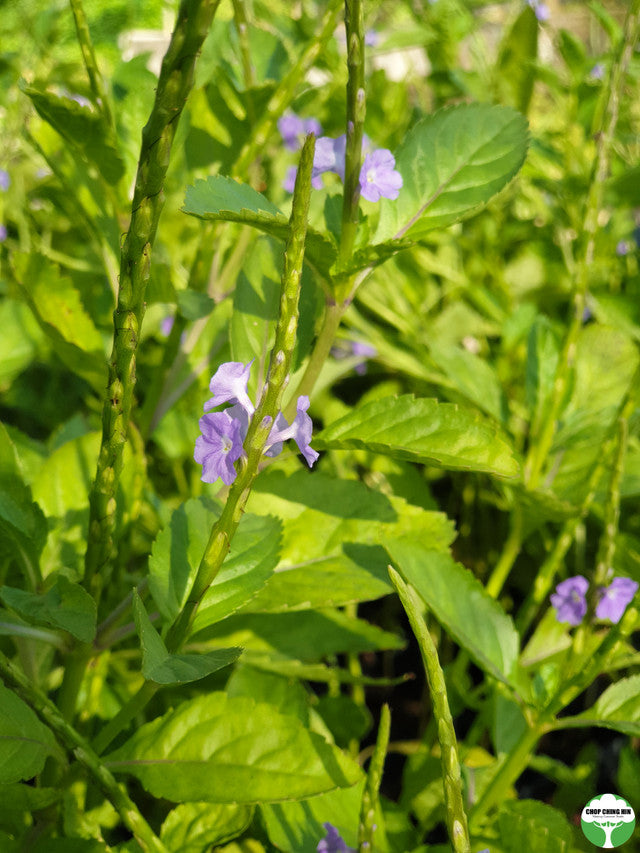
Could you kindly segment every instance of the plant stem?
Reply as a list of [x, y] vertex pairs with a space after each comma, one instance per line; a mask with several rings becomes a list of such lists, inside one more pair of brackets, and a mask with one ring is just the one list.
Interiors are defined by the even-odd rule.
[[289, 223], [290, 231], [286, 246], [281, 289], [280, 310], [268, 372], [266, 387], [250, 423], [244, 447], [248, 459], [232, 485], [224, 508], [212, 531], [187, 602], [167, 634], [166, 643], [169, 651], [176, 651], [187, 636], [201, 600], [218, 573], [227, 553], [243, 512], [261, 461], [265, 444], [281, 405], [282, 395], [289, 378], [290, 365], [296, 341], [301, 274], [303, 265], [311, 185], [311, 173], [316, 139], [310, 135], [303, 146], [293, 198], [293, 207]]
[[521, 548], [522, 542], [523, 524], [522, 507], [517, 503], [512, 510], [510, 518], [510, 531], [499, 559], [486, 585], [486, 592], [495, 599], [499, 596]]
[[182, 0], [170, 44], [163, 61], [154, 104], [149, 120], [143, 131], [130, 226], [122, 247], [119, 292], [114, 318], [114, 335], [107, 393], [103, 410], [102, 440], [95, 481], [90, 494], [90, 515], [84, 582], [98, 600], [114, 555], [114, 539], [116, 508], [116, 492], [121, 472], [123, 451], [127, 436], [135, 383], [136, 351], [143, 318], [145, 291], [150, 272], [151, 249], [164, 201], [163, 186], [177, 125], [193, 83], [194, 65], [220, 0]]
[[101, 755], [121, 731], [125, 730], [129, 724], [144, 708], [160, 688], [157, 683], [146, 680], [139, 689], [110, 721], [101, 730], [92, 742], [93, 749], [97, 755]]
[[94, 98], [101, 110], [108, 127], [113, 130], [115, 126], [109, 103], [98, 67], [87, 21], [81, 0], [69, 0], [74, 17], [77, 36]]
[[342, 215], [342, 228], [337, 263], [338, 268], [345, 266], [352, 257], [358, 226], [360, 190], [359, 178], [362, 158], [362, 144], [366, 106], [364, 63], [364, 38], [363, 5], [362, 0], [345, 0], [345, 22], [347, 45], [347, 63], [348, 67], [347, 102], [346, 147], [344, 189]]
[[99, 758], [82, 736], [67, 722], [56, 707], [4, 654], [0, 652], [0, 671], [3, 677], [30, 706], [45, 724], [50, 727], [58, 739], [76, 758], [92, 776], [119, 814], [124, 825], [130, 830], [145, 853], [168, 853], [165, 847], [149, 826], [135, 804], [116, 780], [108, 769], [102, 765]]
[[250, 138], [241, 150], [232, 170], [232, 176], [242, 177], [254, 161], [258, 153], [266, 143], [272, 134], [278, 121], [292, 101], [296, 87], [321, 54], [325, 45], [332, 36], [337, 25], [339, 12], [342, 5], [342, 0], [331, 0], [320, 23], [320, 32], [316, 40], [308, 47], [281, 81], [269, 101]]
[[383, 704], [381, 712], [376, 743], [370, 764], [362, 800], [358, 836], [359, 853], [365, 853], [372, 850], [375, 831], [375, 819], [385, 759], [389, 743], [391, 715], [388, 704]]
[[406, 583], [393, 568], [388, 566], [389, 575], [404, 608], [418, 643], [425, 668], [434, 717], [437, 723], [438, 739], [441, 751], [441, 761], [445, 801], [446, 823], [454, 853], [471, 853], [466, 814], [463, 801], [462, 783], [456, 736], [448, 701], [444, 674], [440, 665], [435, 645], [422, 615], [424, 605], [411, 585]]
[[551, 396], [542, 421], [542, 430], [530, 446], [525, 465], [524, 479], [529, 489], [535, 489], [539, 484], [543, 468], [552, 444], [557, 420], [561, 411], [569, 385], [571, 371], [573, 367], [578, 336], [580, 331], [595, 249], [595, 240], [598, 227], [598, 215], [601, 209], [605, 181], [608, 173], [610, 153], [618, 117], [619, 101], [626, 71], [634, 47], [640, 34], [640, 0], [632, 0], [625, 23], [623, 37], [612, 66], [610, 86], [602, 88], [605, 98], [600, 125], [596, 132], [597, 150], [587, 197], [582, 229], [584, 245], [576, 264], [573, 299], [574, 309], [572, 318], [559, 360]]
[[[615, 457], [609, 485], [604, 515], [604, 529], [600, 540], [594, 580], [596, 587], [605, 586], [609, 581], [612, 568], [616, 545], [616, 536], [618, 532], [620, 511], [620, 490], [628, 442], [629, 423], [624, 411], [618, 417]], [[633, 409], [632, 396], [629, 401]]]

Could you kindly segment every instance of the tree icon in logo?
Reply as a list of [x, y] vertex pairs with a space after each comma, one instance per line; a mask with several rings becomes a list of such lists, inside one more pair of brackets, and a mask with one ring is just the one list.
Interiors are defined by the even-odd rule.
[[612, 794], [607, 793], [593, 799], [583, 808], [581, 816], [581, 824], [584, 835], [594, 845], [604, 848], [616, 848], [628, 840], [633, 833], [635, 826], [635, 816], [634, 811], [627, 801]]

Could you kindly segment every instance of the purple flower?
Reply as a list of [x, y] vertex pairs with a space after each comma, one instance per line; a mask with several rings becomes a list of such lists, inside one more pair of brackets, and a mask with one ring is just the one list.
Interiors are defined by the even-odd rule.
[[527, 0], [528, 5], [533, 9], [536, 17], [538, 21], [543, 22], [547, 21], [550, 16], [550, 12], [548, 8], [545, 3], [540, 0]]
[[165, 337], [169, 336], [174, 325], [175, 319], [172, 315], [168, 315], [161, 321], [160, 328], [161, 334]]
[[377, 202], [382, 197], [390, 199], [397, 199], [404, 180], [399, 172], [395, 170], [395, 158], [388, 149], [378, 149], [366, 155], [361, 169], [359, 178], [362, 197], [371, 202]]
[[589, 585], [587, 579], [579, 575], [567, 579], [556, 586], [556, 592], [550, 596], [551, 603], [557, 612], [557, 621], [566, 622], [573, 626], [579, 626], [587, 611], [586, 593]]
[[310, 403], [308, 396], [299, 396], [297, 403], [297, 415], [290, 426], [280, 412], [269, 435], [265, 455], [274, 457], [280, 453], [284, 441], [293, 438], [310, 468], [319, 457], [319, 453], [309, 446], [312, 436], [313, 422], [307, 413]]
[[600, 599], [596, 609], [596, 617], [599, 619], [606, 619], [614, 623], [618, 623], [622, 617], [628, 605], [634, 597], [639, 587], [638, 583], [626, 577], [615, 577], [609, 586], [599, 590]]
[[343, 134], [335, 139], [328, 137], [321, 137], [317, 140], [315, 150], [312, 176], [317, 177], [326, 172], [334, 172], [344, 181], [345, 160], [346, 148], [346, 134]]
[[233, 463], [242, 456], [243, 451], [240, 420], [231, 417], [227, 411], [206, 414], [198, 421], [202, 434], [196, 440], [194, 456], [195, 461], [203, 466], [201, 481], [213, 484], [219, 477], [227, 485], [231, 484], [237, 475]]
[[6, 226], [4, 224], [0, 223], [0, 243], [4, 242], [7, 239], [8, 233]]
[[9, 173], [5, 169], [0, 169], [0, 190], [5, 191], [9, 188], [11, 181]]
[[316, 849], [317, 853], [356, 853], [354, 849], [347, 846], [345, 842], [340, 835], [337, 829], [331, 824], [327, 822], [323, 824], [326, 831], [326, 835], [318, 844]]
[[315, 118], [303, 119], [293, 113], [287, 113], [278, 120], [278, 128], [283, 140], [285, 146], [288, 150], [293, 151], [300, 149], [305, 136], [312, 133], [318, 137], [322, 132], [322, 128], [319, 122]]
[[616, 254], [619, 256], [624, 256], [628, 254], [629, 250], [629, 246], [626, 240], [622, 240], [617, 243], [616, 248]]
[[[297, 166], [292, 166], [288, 168], [287, 173], [282, 185], [287, 192], [293, 193], [297, 174]], [[322, 189], [323, 186], [321, 177], [312, 175], [311, 184], [314, 189]]]
[[589, 78], [597, 80], [602, 80], [604, 76], [605, 72], [605, 65], [601, 62], [599, 62], [594, 65], [589, 74]]
[[380, 41], [380, 37], [378, 32], [373, 29], [370, 29], [365, 32], [364, 41], [365, 45], [371, 47], [376, 47]]
[[92, 106], [91, 101], [85, 97], [79, 94], [73, 94], [69, 96], [71, 100], [75, 101], [77, 103], [83, 108]]
[[204, 407], [205, 411], [227, 402], [238, 403], [251, 415], [254, 411], [254, 407], [247, 393], [247, 387], [252, 361], [245, 365], [240, 362], [229, 362], [221, 365], [210, 381], [210, 390], [214, 396], [205, 403]]

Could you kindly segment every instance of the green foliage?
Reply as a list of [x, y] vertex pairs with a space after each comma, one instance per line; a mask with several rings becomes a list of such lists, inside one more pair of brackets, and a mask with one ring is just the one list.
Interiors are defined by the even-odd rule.
[[127, 743], [106, 758], [106, 764], [114, 770], [133, 774], [151, 794], [177, 802], [198, 801], [245, 804], [303, 798], [339, 787], [350, 787], [360, 778], [358, 765], [318, 735], [305, 729], [294, 717], [280, 714], [270, 706], [239, 697], [231, 698], [222, 693], [212, 693], [183, 703], [179, 707], [139, 729]]
[[561, 813], [547, 805], [533, 800], [521, 800], [505, 803], [500, 810], [498, 817], [502, 847], [508, 853], [517, 853], [523, 849], [531, 850], [531, 853], [568, 853], [572, 848], [572, 833], [570, 825]]
[[162, 825], [160, 836], [162, 841], [172, 853], [204, 853], [210, 849], [212, 845], [219, 845], [241, 834], [251, 821], [252, 811], [250, 806], [203, 803], [185, 803], [178, 806], [171, 811]]
[[387, 398], [367, 404], [327, 427], [314, 441], [318, 449], [333, 448], [338, 449], [365, 448], [406, 460], [423, 462], [443, 468], [481, 471], [504, 477], [514, 477], [518, 472], [518, 464], [507, 441], [495, 428], [468, 409], [430, 399], [416, 399], [408, 394], [397, 398]]
[[0, 685], [0, 784], [7, 785], [32, 778], [41, 771], [47, 758], [54, 755], [59, 756], [59, 751], [52, 733], [37, 717], [31, 708], [7, 687]]
[[382, 201], [380, 220], [375, 236], [376, 242], [407, 237], [417, 239], [432, 229], [446, 226], [476, 211], [511, 180], [522, 165], [526, 154], [528, 139], [526, 120], [511, 108], [475, 104], [467, 104], [448, 108], [423, 119], [409, 132], [397, 154], [397, 167], [403, 177], [404, 183], [397, 202]]
[[79, 584], [71, 582], [63, 575], [59, 575], [43, 594], [39, 595], [7, 586], [0, 587], [0, 599], [28, 623], [63, 629], [82, 642], [89, 643], [95, 638], [97, 613], [95, 601]]

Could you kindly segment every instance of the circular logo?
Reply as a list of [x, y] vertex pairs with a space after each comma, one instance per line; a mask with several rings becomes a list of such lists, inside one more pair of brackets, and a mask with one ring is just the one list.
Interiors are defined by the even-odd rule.
[[630, 839], [635, 829], [635, 814], [633, 809], [626, 800], [613, 794], [608, 793], [599, 795], [591, 800], [584, 806], [581, 816], [581, 824], [582, 830], [587, 840], [596, 846], [610, 849], [618, 847]]

